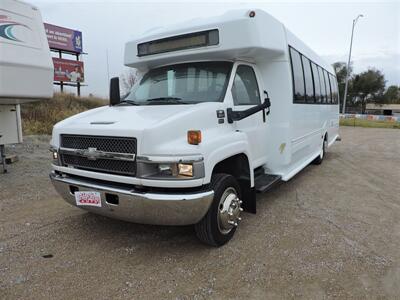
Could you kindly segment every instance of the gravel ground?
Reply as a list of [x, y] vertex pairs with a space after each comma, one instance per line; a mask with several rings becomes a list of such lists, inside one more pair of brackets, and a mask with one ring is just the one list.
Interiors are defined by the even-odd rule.
[[120, 298], [139, 299], [149, 298], [196, 299], [210, 298], [263, 299], [295, 298], [312, 299], [346, 298], [361, 299], [400, 299], [400, 130], [345, 127], [341, 129], [342, 141], [333, 146], [321, 166], [310, 165], [288, 183], [284, 183], [269, 193], [258, 196], [258, 215], [246, 214], [233, 240], [222, 248], [210, 248], [198, 242], [191, 227], [164, 227], [133, 224], [93, 215], [68, 205], [57, 195], [48, 178], [49, 167], [48, 136], [27, 137], [25, 143], [8, 149], [9, 153], [18, 153], [20, 161], [9, 166], [9, 174], [0, 174], [0, 299], [76, 299], [80, 298], [101, 299]]

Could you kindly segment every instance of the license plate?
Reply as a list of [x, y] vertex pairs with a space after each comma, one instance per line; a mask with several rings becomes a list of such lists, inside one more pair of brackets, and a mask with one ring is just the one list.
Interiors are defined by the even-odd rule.
[[92, 206], [101, 207], [101, 196], [99, 192], [89, 191], [84, 191], [78, 192], [78, 191], [74, 193], [75, 197], [76, 203], [79, 206]]

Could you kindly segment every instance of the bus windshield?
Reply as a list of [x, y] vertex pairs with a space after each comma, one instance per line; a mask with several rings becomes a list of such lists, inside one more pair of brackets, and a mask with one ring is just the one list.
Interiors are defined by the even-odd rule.
[[204, 102], [222, 102], [224, 98], [230, 75], [233, 63], [229, 62], [198, 62], [194, 63], [186, 63], [166, 66], [150, 70], [140, 81], [135, 84], [129, 94], [125, 97], [125, 101], [140, 105], [145, 104], [194, 104]]

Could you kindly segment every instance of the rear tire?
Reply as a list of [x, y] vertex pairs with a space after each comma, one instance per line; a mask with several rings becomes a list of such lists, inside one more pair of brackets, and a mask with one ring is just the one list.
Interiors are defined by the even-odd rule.
[[206, 244], [217, 247], [221, 246], [228, 242], [233, 237], [240, 219], [239, 215], [242, 210], [240, 196], [240, 187], [236, 179], [231, 175], [220, 173], [212, 176], [211, 183], [211, 188], [214, 192], [214, 199], [207, 213], [200, 222], [195, 225], [196, 234], [200, 241]]
[[317, 158], [314, 159], [313, 164], [320, 165], [323, 161], [326, 154], [327, 144], [327, 137], [325, 134], [324, 139], [322, 144], [322, 148], [320, 153]]

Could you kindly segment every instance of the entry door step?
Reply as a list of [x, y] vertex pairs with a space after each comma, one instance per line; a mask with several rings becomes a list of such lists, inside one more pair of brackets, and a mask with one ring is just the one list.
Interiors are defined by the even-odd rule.
[[265, 174], [261, 175], [260, 175], [255, 178], [255, 190], [260, 193], [261, 193], [265, 192], [269, 190], [278, 183], [280, 182], [281, 178], [281, 176], [279, 175]]

